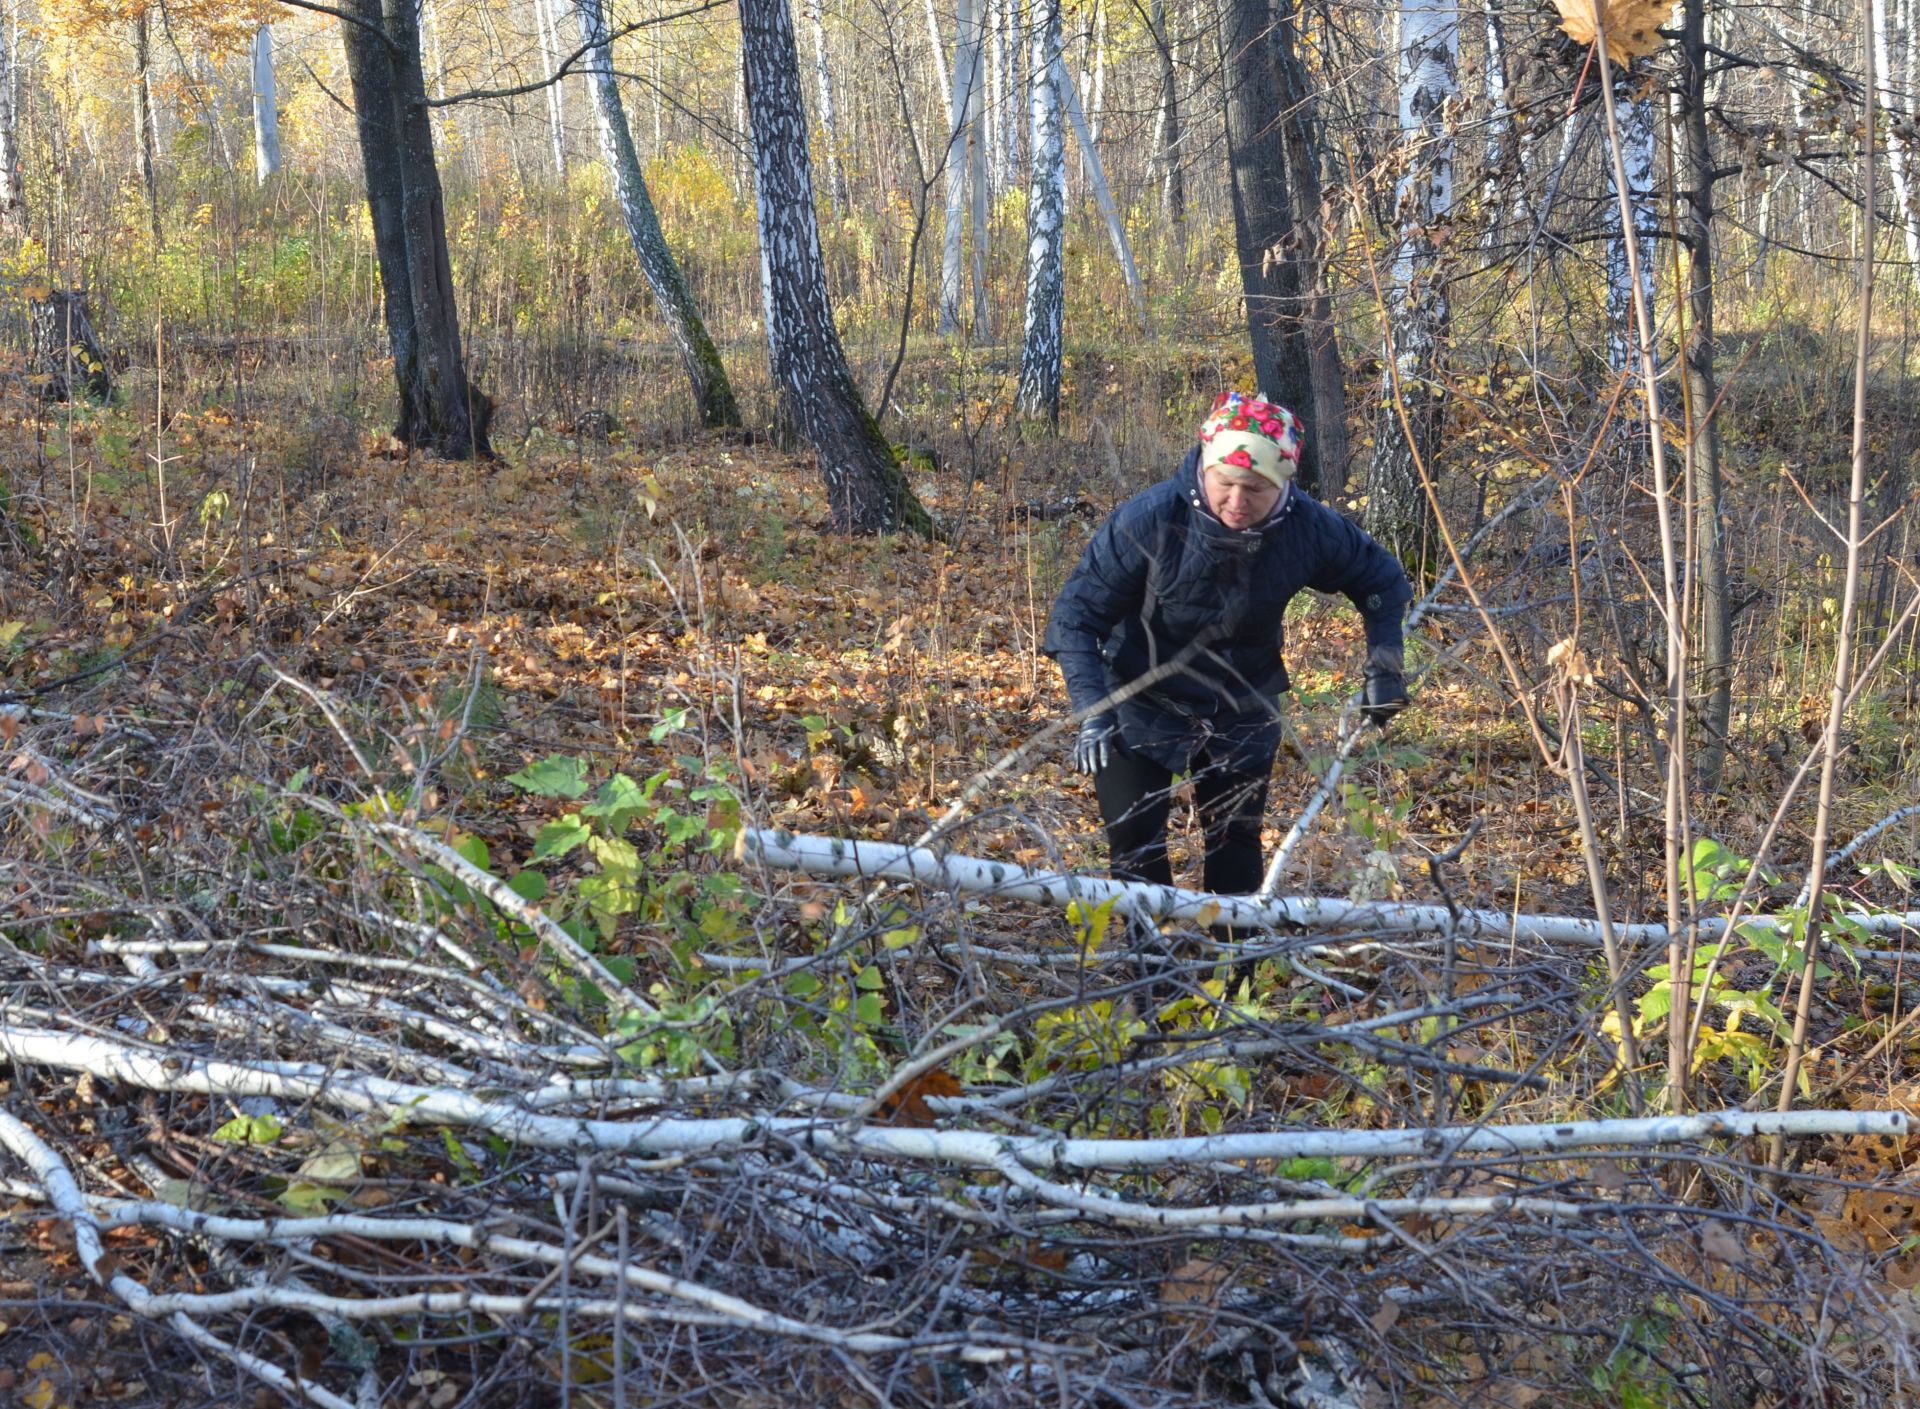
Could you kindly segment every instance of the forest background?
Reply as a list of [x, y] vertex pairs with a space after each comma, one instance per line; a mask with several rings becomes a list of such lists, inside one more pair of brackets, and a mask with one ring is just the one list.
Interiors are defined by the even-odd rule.
[[[1582, 5], [1278, 6], [1252, 0], [567, 6], [548, 0], [256, 5], [10, 2], [0, 23], [0, 250], [13, 355], [0, 394], [0, 1043], [12, 1062], [0, 1127], [14, 1212], [0, 1229], [0, 1399], [72, 1402], [735, 1403], [1870, 1404], [1908, 1394], [1920, 1200], [1906, 1178], [1916, 861], [1912, 372], [1920, 222], [1909, 166], [1920, 58], [1907, 5], [1611, 6], [1601, 45]], [[1313, 488], [1396, 546], [1423, 595], [1409, 641], [1415, 707], [1382, 737], [1353, 726], [1358, 623], [1340, 602], [1302, 602], [1288, 628], [1295, 685], [1268, 833], [1277, 894], [1231, 954], [1208, 937], [1221, 901], [1159, 896], [1133, 916], [1098, 875], [1092, 796], [1064, 766], [1067, 706], [1038, 634], [1093, 521], [1171, 469], [1216, 392], [1258, 385], [1304, 411]], [[1233, 1002], [1219, 965], [1252, 955], [1257, 993]]]

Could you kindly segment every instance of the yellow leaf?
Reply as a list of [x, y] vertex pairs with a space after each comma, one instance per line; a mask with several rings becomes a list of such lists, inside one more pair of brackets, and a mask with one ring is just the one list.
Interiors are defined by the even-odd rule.
[[[1673, 7], [1671, 0], [1597, 0], [1598, 7], [1605, 16], [1605, 32], [1609, 58], [1617, 65], [1624, 66], [1634, 58], [1654, 52], [1665, 42], [1656, 30], [1670, 18]], [[1584, 45], [1592, 44], [1596, 36], [1595, 22], [1596, 0], [1553, 0], [1563, 20], [1561, 28], [1575, 42]]]

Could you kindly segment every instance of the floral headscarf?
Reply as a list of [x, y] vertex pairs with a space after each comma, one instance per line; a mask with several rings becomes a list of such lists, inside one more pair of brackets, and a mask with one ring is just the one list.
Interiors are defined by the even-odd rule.
[[1233, 469], [1256, 474], [1284, 488], [1297, 470], [1305, 430], [1293, 412], [1258, 395], [1234, 391], [1221, 394], [1199, 432], [1202, 472], [1210, 468]]

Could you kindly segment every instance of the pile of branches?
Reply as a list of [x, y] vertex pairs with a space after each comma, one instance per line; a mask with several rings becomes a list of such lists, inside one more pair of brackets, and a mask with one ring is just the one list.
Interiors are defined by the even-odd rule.
[[[1268, 936], [1264, 1001], [1229, 1004], [1205, 929], [1081, 915], [971, 903], [930, 887], [827, 886], [717, 856], [744, 880], [742, 930], [704, 948], [669, 906], [597, 945], [555, 919], [461, 845], [455, 773], [474, 759], [468, 719], [409, 721], [395, 700], [332, 697], [257, 660], [189, 686], [123, 673], [64, 699], [1, 705], [0, 917], [0, 1173], [15, 1204], [7, 1236], [74, 1270], [74, 1298], [115, 1308], [224, 1393], [268, 1389], [319, 1406], [657, 1402], [672, 1395], [760, 1402], [1367, 1405], [1634, 1382], [1681, 1402], [1874, 1401], [1914, 1367], [1861, 1262], [1830, 1247], [1798, 1191], [1756, 1165], [1758, 1135], [1904, 1135], [1904, 1116], [1853, 1112], [1561, 1120], [1624, 1099], [1605, 1079], [1585, 947], [1504, 952], [1393, 930]], [[885, 993], [887, 1021], [867, 1024], [831, 996]]]

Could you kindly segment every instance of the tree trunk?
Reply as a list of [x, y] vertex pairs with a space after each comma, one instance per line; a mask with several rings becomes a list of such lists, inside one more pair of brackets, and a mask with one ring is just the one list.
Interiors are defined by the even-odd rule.
[[1313, 400], [1309, 437], [1315, 441], [1315, 482], [1311, 491], [1326, 498], [1344, 490], [1350, 457], [1344, 370], [1321, 251], [1325, 205], [1321, 181], [1320, 139], [1315, 88], [1297, 52], [1291, 12], [1279, 15], [1272, 40], [1292, 198], [1294, 222], [1293, 256], [1298, 266]]
[[148, 211], [150, 232], [156, 249], [161, 246], [162, 236], [157, 185], [157, 140], [154, 128], [155, 118], [151, 82], [150, 28], [147, 13], [143, 9], [134, 20], [134, 47], [136, 78], [134, 93], [136, 140], [139, 169]]
[[1029, 65], [1031, 118], [1027, 280], [1023, 344], [1016, 400], [1018, 413], [1058, 424], [1063, 360], [1064, 291], [1063, 253], [1065, 193], [1065, 170], [1059, 57], [1062, 0], [1044, 0], [1044, 10], [1032, 30], [1032, 53]]
[[[1903, 111], [1894, 84], [1886, 0], [1871, 0], [1871, 11], [1877, 92], [1876, 101], [1882, 106], [1886, 121], [1886, 147], [1897, 221], [1904, 238], [1910, 276], [1920, 285], [1920, 210], [1916, 209], [1910, 171], [1910, 152], [1908, 140], [1903, 134]], [[1910, 35], [1906, 42], [1911, 46], [1914, 41]]]
[[850, 532], [930, 531], [931, 521], [908, 485], [892, 449], [861, 402], [834, 325], [820, 243], [793, 22], [787, 0], [739, 0], [743, 68], [753, 145], [770, 367], [788, 419], [799, 428], [817, 454], [835, 526]]
[[1366, 526], [1375, 537], [1408, 562], [1424, 562], [1433, 552], [1433, 516], [1420, 476], [1420, 466], [1432, 474], [1444, 408], [1442, 372], [1451, 311], [1441, 247], [1453, 213], [1453, 139], [1450, 111], [1457, 96], [1458, 11], [1443, 0], [1407, 0], [1399, 12], [1401, 46], [1399, 110], [1403, 169], [1396, 187], [1393, 217], [1397, 228], [1386, 311], [1393, 341], [1383, 374], [1382, 401], [1368, 483]]
[[112, 394], [112, 380], [105, 355], [92, 327], [83, 293], [52, 289], [43, 297], [29, 298], [35, 360], [48, 379], [42, 394], [49, 400], [70, 401], [77, 388], [98, 402], [106, 402]]
[[[548, 83], [545, 91], [553, 167], [556, 175], [564, 185], [567, 172], [565, 86], [563, 80]], [[544, 65], [548, 75], [555, 73], [563, 57], [558, 36], [559, 26], [556, 0], [533, 0]]]
[[400, 400], [395, 435], [408, 445], [433, 449], [451, 458], [491, 454], [486, 434], [492, 403], [470, 390], [466, 378], [420, 52], [420, 37], [411, 0], [353, 0], [341, 28], [354, 95], [357, 124]]
[[[1655, 240], [1659, 223], [1653, 200], [1655, 168], [1653, 103], [1650, 97], [1630, 98], [1629, 91], [1636, 81], [1627, 73], [1619, 73], [1615, 85], [1622, 163], [1627, 175], [1627, 197], [1633, 216], [1632, 238], [1636, 241], [1642, 293], [1650, 310], [1655, 308]], [[1635, 318], [1626, 242], [1628, 236], [1614, 220], [1609, 235], [1606, 264], [1607, 280], [1608, 364], [1610, 371], [1620, 375], [1637, 366]], [[1609, 162], [1608, 183], [1615, 200], [1609, 203], [1610, 212], [1618, 205]]]
[[1684, 351], [1691, 424], [1687, 460], [1694, 491], [1702, 621], [1698, 696], [1705, 736], [1694, 755], [1696, 785], [1708, 796], [1720, 790], [1731, 715], [1732, 635], [1728, 556], [1723, 514], [1715, 361], [1712, 228], [1714, 213], [1715, 160], [1707, 125], [1706, 74], [1711, 58], [1705, 39], [1704, 0], [1685, 0], [1678, 57], [1682, 160], [1686, 186], [1680, 194], [1681, 238], [1685, 250], [1688, 308], [1687, 344]]
[[829, 209], [837, 215], [852, 213], [843, 163], [833, 77], [828, 57], [828, 51], [820, 0], [806, 0], [805, 7], [813, 44], [823, 150], [828, 178]]
[[730, 381], [680, 269], [665, 238], [642, 171], [615, 78], [601, 0], [573, 0], [582, 45], [588, 47], [582, 62], [594, 97], [602, 152], [633, 248], [685, 368], [703, 427], [739, 427], [741, 419]]
[[1155, 155], [1163, 170], [1163, 205], [1177, 244], [1181, 239], [1187, 207], [1184, 173], [1180, 155], [1181, 133], [1175, 45], [1165, 0], [1152, 0], [1149, 29], [1159, 60], [1159, 109]]
[[256, 183], [262, 185], [281, 169], [282, 162], [278, 122], [272, 27], [263, 24], [256, 32], [251, 47], [252, 107], [255, 142]]
[[[1269, 0], [1228, 0], [1224, 26], [1227, 142], [1236, 249], [1257, 390], [1305, 417], [1314, 404], [1311, 364], [1306, 333], [1287, 154], [1274, 66], [1272, 9]], [[1313, 493], [1319, 485], [1316, 427], [1309, 425], [1297, 474], [1302, 487]]]
[[10, 6], [0, 12], [0, 228], [16, 235], [26, 228], [26, 212], [17, 125], [17, 56], [13, 47]]
[[1064, 59], [1057, 58], [1056, 88], [1066, 98], [1067, 114], [1078, 144], [1099, 211], [1106, 226], [1130, 297], [1143, 330], [1148, 326], [1144, 293], [1125, 225], [1113, 196], [1097, 146], [1097, 139], [1090, 121], [1082, 109], [1077, 91], [1065, 69]]
[[[959, 332], [967, 183], [972, 164], [969, 156], [976, 141], [979, 111], [979, 10], [972, 0], [957, 0], [951, 92], [951, 118], [945, 164], [947, 183], [937, 330], [941, 336], [951, 337]], [[976, 244], [982, 232], [976, 227]]]

